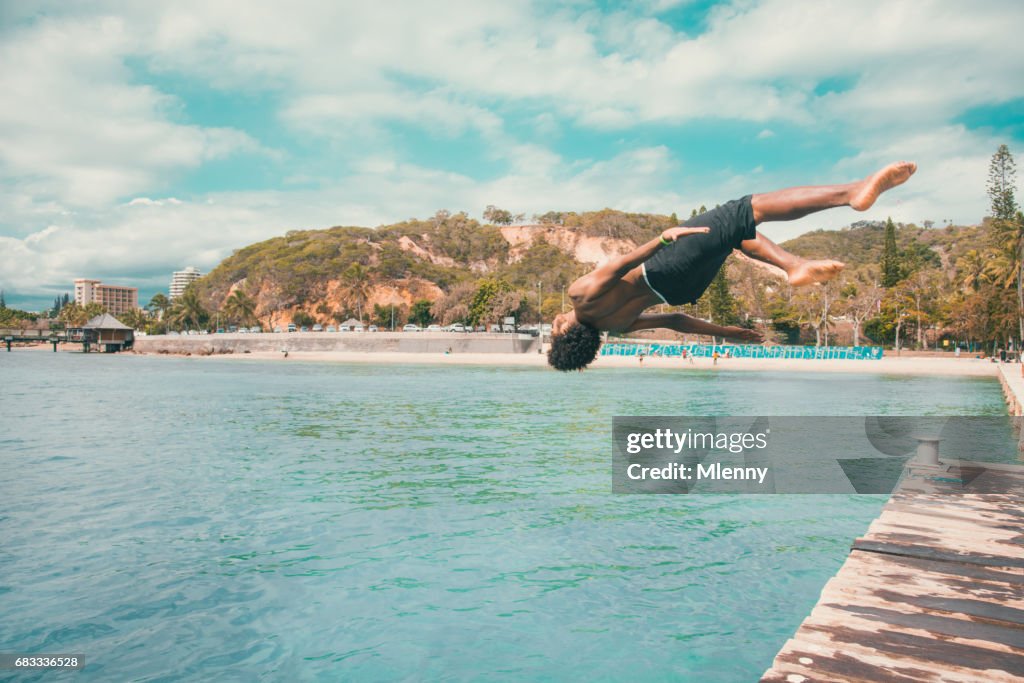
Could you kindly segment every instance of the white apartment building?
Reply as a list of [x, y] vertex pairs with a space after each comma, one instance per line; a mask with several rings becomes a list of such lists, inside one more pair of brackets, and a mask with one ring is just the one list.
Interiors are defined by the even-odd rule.
[[182, 295], [186, 287], [192, 282], [201, 277], [200, 271], [191, 265], [182, 270], [173, 272], [169, 290], [169, 298], [172, 300]]

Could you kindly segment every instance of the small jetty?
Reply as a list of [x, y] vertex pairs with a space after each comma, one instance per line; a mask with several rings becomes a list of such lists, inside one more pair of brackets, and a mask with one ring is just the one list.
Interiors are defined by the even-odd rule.
[[14, 344], [50, 343], [56, 353], [58, 344], [72, 343], [81, 344], [84, 352], [89, 353], [93, 348], [109, 353], [131, 349], [134, 341], [134, 330], [109, 314], [104, 313], [91, 319], [80, 327], [71, 327], [64, 331], [51, 331], [47, 327], [0, 328], [0, 339], [6, 346], [7, 353], [11, 351]]
[[761, 680], [774, 683], [799, 683], [821, 681], [851, 681], [908, 683], [948, 681], [1024, 682], [1024, 466], [962, 462], [958, 465], [911, 468], [865, 536], [856, 540], [843, 567], [826, 585], [815, 608], [783, 648]]

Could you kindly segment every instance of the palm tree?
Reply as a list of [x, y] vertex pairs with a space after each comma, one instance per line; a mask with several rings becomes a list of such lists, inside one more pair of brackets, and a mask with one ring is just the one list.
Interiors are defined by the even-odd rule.
[[356, 306], [358, 314], [358, 319], [362, 322], [362, 308], [368, 299], [371, 286], [368, 269], [358, 263], [352, 263], [342, 274], [343, 288], [341, 294], [343, 303], [348, 306]]
[[135, 330], [141, 330], [145, 327], [147, 319], [142, 309], [129, 309], [116, 316], [119, 321]]
[[79, 327], [85, 324], [89, 320], [89, 316], [82, 306], [76, 302], [71, 302], [63, 307], [58, 315], [58, 320], [62, 322], [68, 327]]
[[149, 303], [146, 307], [149, 312], [158, 319], [162, 319], [167, 312], [171, 307], [171, 301], [162, 293], [156, 293], [151, 299]]
[[177, 327], [187, 326], [198, 329], [207, 321], [209, 314], [203, 306], [194, 288], [189, 286], [179, 298], [177, 298], [169, 315], [169, 323]]
[[983, 280], [986, 268], [987, 261], [986, 256], [976, 249], [971, 249], [956, 261], [956, 268], [962, 279], [962, 285], [972, 291], [976, 291]]
[[255, 303], [242, 289], [236, 289], [228, 298], [225, 303], [223, 310], [224, 314], [233, 322], [244, 325], [250, 323], [255, 317]]

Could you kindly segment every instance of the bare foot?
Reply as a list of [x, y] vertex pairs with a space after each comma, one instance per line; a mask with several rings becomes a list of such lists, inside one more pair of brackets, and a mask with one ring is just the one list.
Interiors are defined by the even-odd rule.
[[825, 282], [832, 279], [845, 267], [844, 263], [833, 260], [809, 260], [801, 263], [788, 272], [788, 281], [793, 287]]
[[917, 168], [916, 163], [902, 161], [890, 164], [867, 178], [853, 192], [848, 206], [858, 211], [864, 211], [871, 207], [882, 193], [907, 181]]

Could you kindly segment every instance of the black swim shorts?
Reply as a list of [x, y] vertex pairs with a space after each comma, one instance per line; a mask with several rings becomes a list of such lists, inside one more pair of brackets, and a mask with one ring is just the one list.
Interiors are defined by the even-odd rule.
[[681, 225], [691, 227], [710, 227], [710, 233], [682, 236], [669, 245], [663, 247], [642, 265], [643, 274], [648, 285], [666, 304], [675, 305], [695, 302], [707, 288], [733, 249], [738, 248], [741, 241], [756, 238], [756, 230], [750, 194], [740, 199], [730, 201], [712, 210], [687, 220]]

